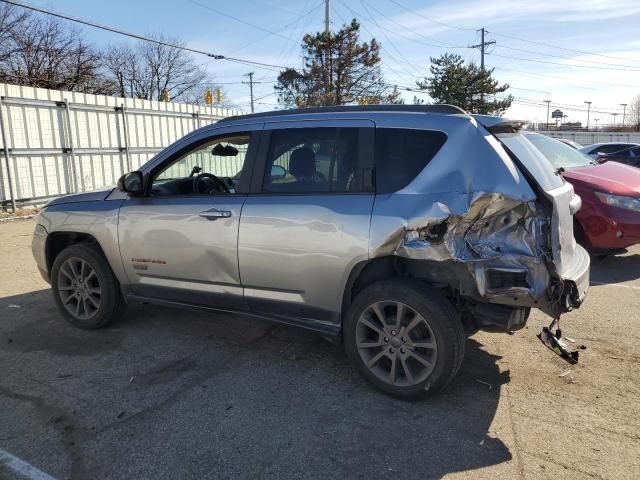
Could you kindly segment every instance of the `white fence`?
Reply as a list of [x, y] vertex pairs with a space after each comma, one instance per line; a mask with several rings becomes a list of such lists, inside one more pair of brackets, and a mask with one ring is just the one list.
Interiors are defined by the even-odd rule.
[[93, 189], [114, 184], [123, 173], [137, 168], [166, 146], [195, 129], [214, 122], [221, 118], [242, 113], [225, 109], [176, 103], [169, 103], [0, 84], [0, 201], [2, 205], [18, 202], [30, 201]]
[[596, 143], [609, 142], [636, 143], [640, 143], [640, 132], [625, 132], [577, 131], [539, 131], [539, 133], [555, 138], [563, 138], [572, 140], [584, 146]]

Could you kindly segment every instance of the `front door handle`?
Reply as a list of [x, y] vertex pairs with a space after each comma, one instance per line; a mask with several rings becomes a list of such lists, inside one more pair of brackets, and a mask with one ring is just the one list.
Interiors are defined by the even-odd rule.
[[212, 209], [200, 212], [199, 216], [207, 219], [208, 220], [215, 220], [219, 218], [228, 218], [232, 216], [232, 212], [227, 210], [218, 210], [214, 208]]

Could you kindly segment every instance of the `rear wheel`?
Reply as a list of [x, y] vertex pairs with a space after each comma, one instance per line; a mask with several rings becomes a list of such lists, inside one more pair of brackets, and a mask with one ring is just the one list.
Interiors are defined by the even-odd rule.
[[463, 360], [466, 337], [457, 312], [442, 294], [428, 285], [420, 282], [403, 279], [394, 279], [375, 283], [358, 294], [347, 315], [344, 325], [345, 348], [349, 358], [363, 376], [373, 385], [388, 394], [404, 397], [420, 397], [444, 388], [457, 373]]
[[57, 256], [53, 264], [51, 274], [52, 288], [55, 300], [63, 316], [72, 324], [77, 327], [87, 329], [94, 329], [102, 327], [121, 316], [126, 306], [120, 290], [120, 286], [108, 263], [100, 251], [88, 244], [79, 244], [68, 247]]

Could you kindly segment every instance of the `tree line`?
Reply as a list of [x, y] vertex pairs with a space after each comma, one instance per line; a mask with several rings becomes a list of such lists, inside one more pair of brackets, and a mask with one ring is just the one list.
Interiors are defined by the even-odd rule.
[[[110, 45], [100, 50], [84, 39], [81, 31], [53, 18], [31, 13], [3, 3], [0, 7], [0, 82], [44, 88], [154, 100], [203, 104], [207, 96], [213, 104], [220, 106], [230, 105], [209, 71], [197, 63], [190, 53], [171, 46], [143, 41]], [[274, 89], [281, 108], [291, 108], [356, 104], [404, 103], [398, 87], [385, 80], [381, 68], [381, 44], [374, 38], [363, 42], [360, 38], [360, 24], [354, 19], [336, 31], [311, 33], [304, 36], [301, 45], [302, 67], [297, 69], [287, 68], [279, 73]], [[501, 115], [512, 105], [513, 98], [508, 92], [509, 84], [500, 82], [493, 77], [493, 69], [484, 69], [456, 54], [445, 53], [439, 57], [429, 59], [429, 75], [416, 80], [414, 90], [428, 93], [430, 102], [454, 104], [471, 113]], [[640, 132], [640, 94], [629, 103], [628, 124]], [[151, 34], [152, 39], [184, 47], [184, 41], [161, 34]], [[216, 95], [205, 95], [209, 87], [216, 90]], [[424, 103], [421, 99], [414, 97], [413, 103]]]
[[[59, 20], [30, 13], [18, 8], [5, 4], [0, 6], [0, 82], [44, 88], [154, 100], [176, 101], [199, 104], [204, 102], [206, 88], [216, 86], [211, 74], [184, 51], [164, 45], [142, 41], [112, 45], [100, 50], [85, 40], [80, 30], [70, 27]], [[183, 41], [163, 35], [151, 35], [158, 41], [184, 46]], [[224, 100], [218, 95], [213, 97], [213, 103], [223, 104]]]

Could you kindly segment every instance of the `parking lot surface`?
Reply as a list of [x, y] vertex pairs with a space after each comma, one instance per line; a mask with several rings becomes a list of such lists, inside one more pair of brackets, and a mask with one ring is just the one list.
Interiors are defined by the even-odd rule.
[[[583, 307], [562, 317], [563, 333], [583, 347], [578, 365], [570, 366], [541, 344], [535, 335], [550, 319], [537, 311], [533, 313], [526, 328], [512, 335], [479, 333], [468, 339], [466, 358], [458, 377], [446, 391], [428, 400], [409, 402], [389, 398], [371, 389], [349, 366], [342, 348], [306, 331], [240, 317], [132, 304], [121, 322], [100, 331], [82, 331], [71, 327], [59, 316], [47, 285], [40, 277], [29, 251], [34, 219], [0, 224], [0, 449], [58, 479], [293, 478], [583, 478], [640, 479], [640, 247], [625, 254], [592, 262], [592, 286]], [[13, 478], [9, 469], [0, 460], [0, 478]]]

